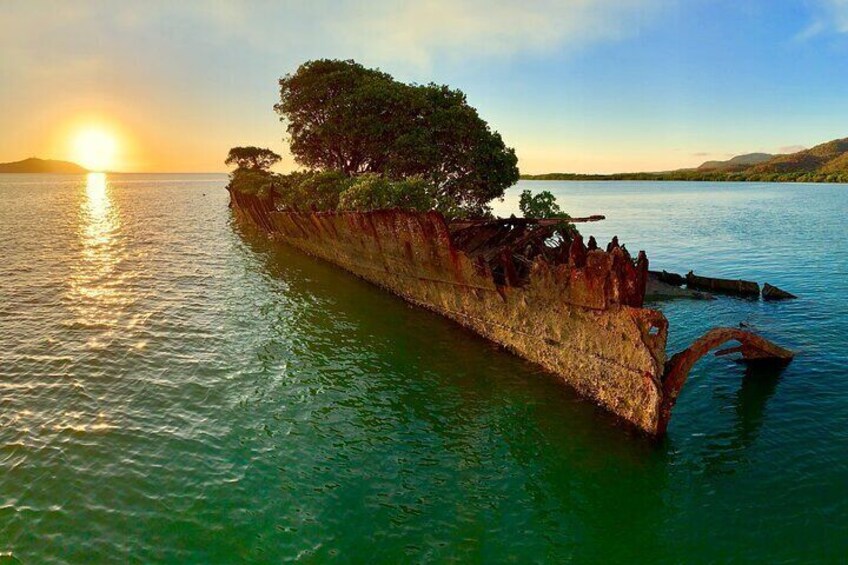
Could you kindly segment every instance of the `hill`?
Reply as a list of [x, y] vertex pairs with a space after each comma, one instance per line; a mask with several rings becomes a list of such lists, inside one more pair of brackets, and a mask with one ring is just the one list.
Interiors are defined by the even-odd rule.
[[752, 167], [751, 171], [758, 173], [826, 172], [837, 173], [848, 172], [848, 137], [824, 143], [800, 152], [784, 155], [780, 155], [764, 163]]
[[697, 168], [660, 172], [600, 174], [551, 173], [540, 175], [522, 175], [521, 179], [536, 180], [670, 180], [693, 181], [741, 181], [764, 182], [831, 182], [848, 183], [848, 137], [823, 143], [812, 148], [789, 154], [775, 155], [756, 153], [741, 155], [727, 161], [708, 161]]
[[724, 171], [737, 170], [741, 170], [750, 166], [766, 162], [774, 158], [775, 155], [764, 153], [749, 153], [751, 154], [739, 155], [725, 161], [706, 161], [696, 169], [701, 171], [710, 170], [719, 170]]
[[48, 160], [36, 158], [30, 158], [19, 161], [7, 163], [0, 163], [0, 173], [46, 173], [75, 174], [88, 173], [86, 169], [72, 162], [55, 160]]

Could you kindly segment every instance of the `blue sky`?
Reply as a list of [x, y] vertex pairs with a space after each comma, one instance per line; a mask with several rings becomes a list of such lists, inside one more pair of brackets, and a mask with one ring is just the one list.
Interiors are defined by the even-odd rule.
[[[36, 155], [65, 159], [73, 129], [94, 123], [117, 133], [124, 171], [223, 171], [223, 157], [232, 144], [259, 144], [285, 152], [284, 129], [271, 109], [278, 96], [276, 80], [305, 60], [320, 57], [354, 58], [367, 66], [378, 66], [403, 81], [446, 83], [466, 91], [470, 101], [518, 153], [522, 172], [602, 172], [673, 169], [749, 151], [785, 152], [848, 134], [848, 0], [581, 0], [535, 1], [307, 2], [58, 2], [5, 0], [0, 21], [0, 125], [0, 162]], [[294, 167], [288, 156], [280, 169]]]

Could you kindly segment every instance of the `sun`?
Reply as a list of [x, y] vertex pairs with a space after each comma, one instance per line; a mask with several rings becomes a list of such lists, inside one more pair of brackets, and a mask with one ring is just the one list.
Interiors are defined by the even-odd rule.
[[118, 148], [118, 144], [114, 135], [104, 129], [92, 127], [80, 131], [73, 137], [73, 160], [91, 171], [98, 172], [104, 172], [113, 169]]

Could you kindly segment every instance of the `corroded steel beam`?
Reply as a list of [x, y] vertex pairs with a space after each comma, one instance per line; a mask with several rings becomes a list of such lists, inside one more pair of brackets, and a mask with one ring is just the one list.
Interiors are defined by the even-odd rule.
[[742, 354], [743, 362], [772, 363], [776, 365], [785, 365], [793, 359], [794, 353], [750, 332], [732, 328], [714, 328], [695, 341], [687, 348], [673, 355], [665, 365], [663, 380], [663, 398], [660, 414], [660, 420], [657, 432], [661, 435], [666, 430], [672, 409], [687, 378], [689, 373], [696, 363], [711, 350], [720, 346], [729, 341], [739, 342], [740, 346], [719, 351], [715, 355], [725, 355], [738, 352]]

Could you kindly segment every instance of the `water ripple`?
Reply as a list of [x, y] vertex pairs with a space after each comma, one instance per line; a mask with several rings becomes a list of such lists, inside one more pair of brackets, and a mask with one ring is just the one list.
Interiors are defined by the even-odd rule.
[[[572, 214], [605, 213], [609, 219], [586, 229], [601, 239], [617, 234], [633, 250], [646, 247], [656, 268], [767, 280], [802, 296], [797, 302], [774, 304], [729, 299], [708, 303], [673, 302], [660, 305], [672, 322], [671, 349], [681, 347], [712, 325], [745, 322], [801, 354], [781, 375], [746, 373], [725, 359], [706, 359], [698, 365], [677, 406], [669, 437], [658, 445], [644, 440], [536, 368], [431, 313], [421, 311], [327, 265], [280, 248], [232, 222], [221, 176], [145, 176], [102, 177], [0, 176], [0, 274], [0, 557], [24, 562], [513, 561], [631, 561], [636, 550], [653, 561], [835, 561], [847, 554], [848, 388], [844, 367], [848, 364], [848, 261], [841, 215], [848, 197], [844, 187], [547, 183]], [[502, 211], [511, 212], [519, 191], [510, 191]]]

